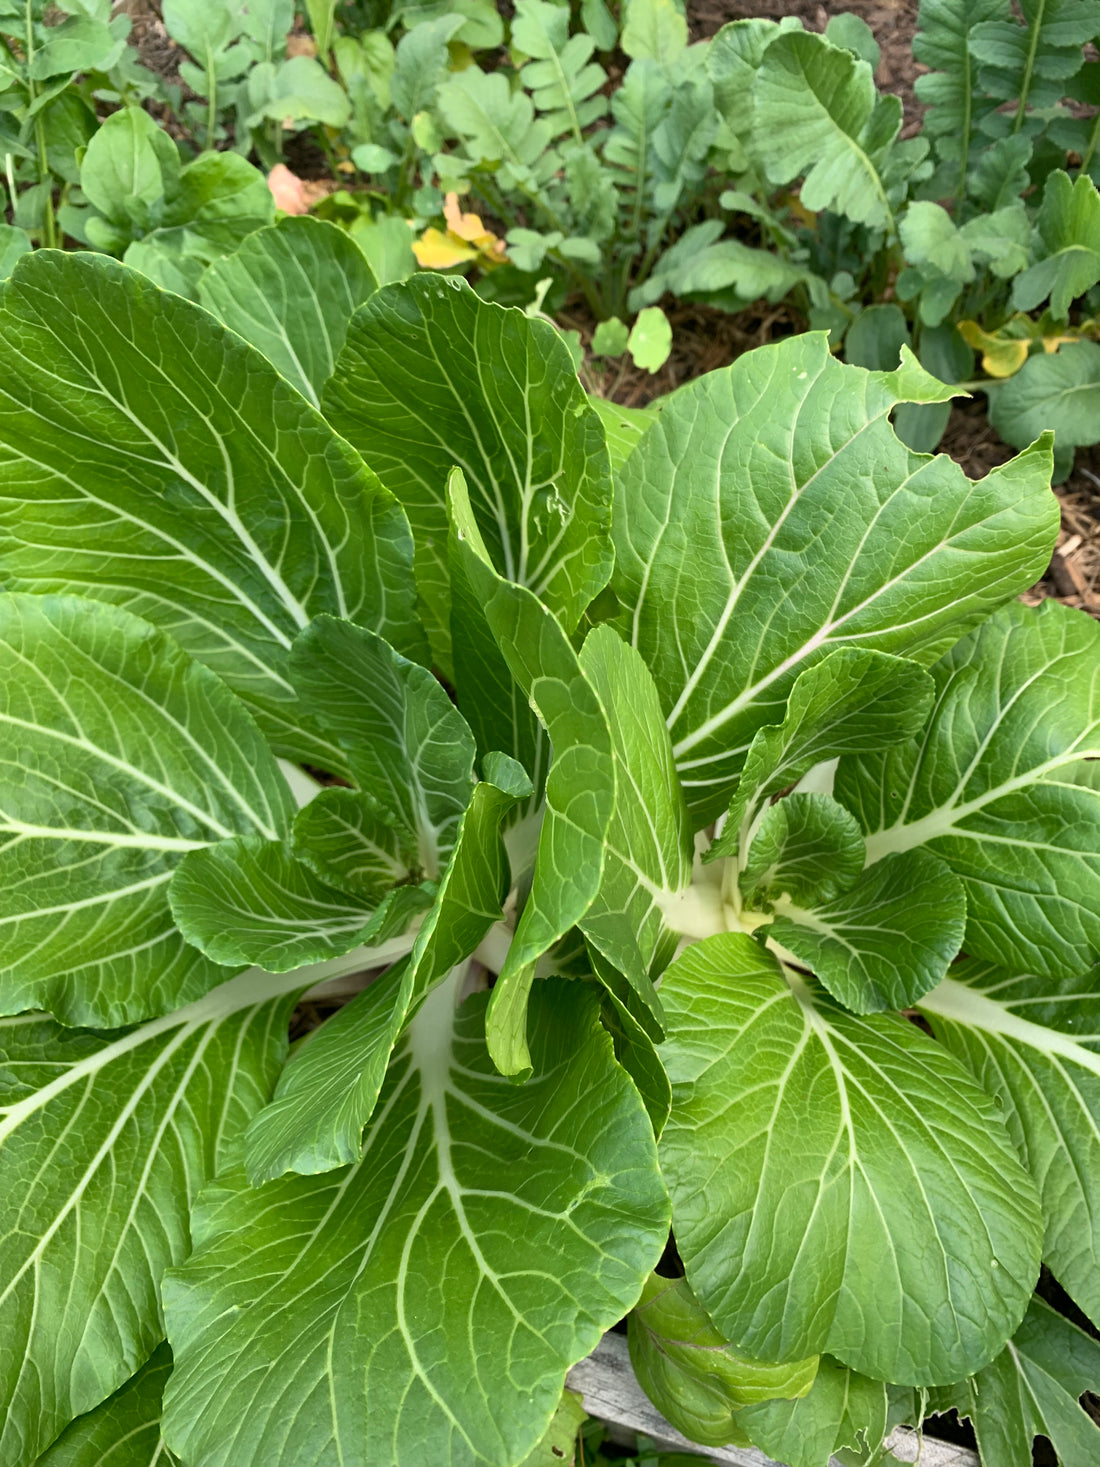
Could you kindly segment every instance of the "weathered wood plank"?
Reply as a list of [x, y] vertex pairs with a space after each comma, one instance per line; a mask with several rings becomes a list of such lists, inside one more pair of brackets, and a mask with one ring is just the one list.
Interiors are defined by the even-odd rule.
[[[687, 1440], [656, 1410], [639, 1386], [630, 1363], [627, 1342], [623, 1335], [607, 1334], [593, 1353], [569, 1371], [568, 1386], [582, 1395], [588, 1414], [644, 1435], [667, 1448], [699, 1455], [724, 1467], [777, 1467], [773, 1462], [758, 1450], [733, 1447], [703, 1448]], [[919, 1460], [922, 1467], [980, 1467], [976, 1453], [926, 1436], [922, 1443], [916, 1432], [898, 1427], [889, 1441], [897, 1459], [915, 1464]]]

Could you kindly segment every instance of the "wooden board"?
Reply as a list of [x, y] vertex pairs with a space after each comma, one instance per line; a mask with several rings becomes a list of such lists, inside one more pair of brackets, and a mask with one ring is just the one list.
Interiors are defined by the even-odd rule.
[[[776, 1467], [772, 1460], [756, 1449], [732, 1447], [704, 1448], [687, 1440], [657, 1411], [639, 1386], [632, 1369], [625, 1336], [608, 1333], [593, 1353], [570, 1371], [566, 1384], [582, 1395], [587, 1413], [611, 1424], [649, 1437], [663, 1447], [696, 1454], [723, 1467]], [[897, 1428], [888, 1444], [898, 1460], [909, 1463], [920, 1462], [921, 1467], [981, 1467], [976, 1453], [926, 1436], [922, 1439], [908, 1428]]]

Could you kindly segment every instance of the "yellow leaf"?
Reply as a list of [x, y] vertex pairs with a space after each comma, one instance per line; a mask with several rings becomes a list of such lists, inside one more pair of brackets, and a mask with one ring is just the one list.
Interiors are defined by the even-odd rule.
[[989, 376], [1002, 379], [1014, 375], [1022, 366], [1028, 355], [1029, 344], [1027, 340], [984, 331], [975, 320], [963, 320], [958, 323], [959, 332], [970, 347], [982, 351], [982, 368]]
[[459, 264], [477, 259], [478, 251], [467, 243], [452, 236], [449, 231], [447, 235], [433, 227], [427, 228], [421, 238], [413, 242], [412, 249], [419, 265], [426, 269], [447, 269]]

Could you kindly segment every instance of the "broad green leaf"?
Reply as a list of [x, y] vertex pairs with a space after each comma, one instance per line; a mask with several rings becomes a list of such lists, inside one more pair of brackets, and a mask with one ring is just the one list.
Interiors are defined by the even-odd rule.
[[660, 1006], [651, 984], [672, 956], [677, 937], [665, 920], [665, 909], [691, 882], [694, 849], [691, 828], [656, 690], [642, 659], [607, 625], [591, 631], [580, 655], [580, 666], [602, 705], [609, 729], [615, 772], [616, 802], [606, 838], [603, 875], [598, 892], [579, 924], [587, 937], [627, 979], [654, 1019], [660, 1021]]
[[46, 41], [35, 53], [27, 71], [33, 80], [44, 80], [73, 72], [108, 71], [115, 65], [122, 53], [129, 28], [128, 22], [113, 25], [87, 15], [71, 14], [45, 31]]
[[926, 108], [921, 126], [935, 138], [938, 156], [956, 160], [959, 192], [965, 187], [974, 132], [982, 115], [996, 106], [977, 85], [977, 68], [969, 46], [971, 29], [982, 22], [1005, 17], [1009, 11], [1007, 0], [921, 0], [912, 48], [914, 58], [930, 71], [915, 80], [915, 92]]
[[789, 15], [780, 22], [758, 17], [736, 20], [724, 25], [711, 42], [706, 59], [707, 71], [714, 87], [715, 104], [734, 134], [744, 143], [749, 141], [753, 112], [753, 83], [760, 68], [765, 50], [784, 31], [803, 27], [800, 19]]
[[17, 261], [25, 254], [29, 253], [34, 248], [26, 231], [4, 223], [0, 228], [0, 281], [9, 277]]
[[281, 124], [286, 120], [319, 122], [330, 128], [340, 129], [349, 121], [351, 109], [348, 95], [335, 79], [330, 77], [316, 58], [299, 54], [278, 63], [262, 62], [249, 70], [246, 84], [248, 107], [247, 126], [255, 127], [266, 118]]
[[1072, 302], [1100, 281], [1100, 195], [1088, 174], [1080, 174], [1073, 183], [1065, 171], [1057, 169], [1048, 176], [1038, 217], [1038, 229], [1044, 252], [1043, 257], [1013, 281], [1012, 304], [1019, 310], [1032, 311], [1049, 298], [1051, 312], [1058, 319], [1066, 319]]
[[121, 1037], [63, 1029], [40, 1013], [0, 1019], [0, 1156], [6, 1181], [0, 1205], [0, 1459], [14, 1467], [29, 1467], [73, 1417], [93, 1409], [131, 1378], [163, 1337], [158, 1291], [163, 1268], [186, 1257], [190, 1249], [189, 1208], [201, 1184], [225, 1163], [250, 1116], [263, 1104], [285, 1049], [289, 985], [266, 974], [245, 973], [180, 1011], [133, 1029]]
[[848, 811], [824, 793], [793, 793], [767, 808], [753, 831], [739, 879], [741, 893], [747, 901], [765, 901], [786, 896], [790, 901], [804, 905], [827, 902], [854, 886], [863, 869], [866, 851], [858, 823]]
[[989, 415], [991, 424], [1005, 441], [1019, 447], [1029, 432], [1041, 423], [1040, 432], [1054, 430], [1056, 482], [1066, 479], [1072, 466], [1074, 449], [1097, 442], [1097, 416], [1100, 411], [1100, 345], [1087, 340], [1064, 345], [1054, 354], [1041, 353], [1027, 359], [1016, 374], [990, 391]]
[[658, 371], [668, 358], [672, 343], [672, 328], [661, 307], [649, 306], [640, 312], [631, 330], [627, 344], [631, 357], [638, 368], [652, 373]]
[[894, 229], [894, 217], [882, 172], [885, 158], [901, 126], [902, 108], [896, 97], [877, 98], [870, 65], [811, 32], [790, 31], [775, 38], [765, 50], [753, 88], [752, 144], [773, 183], [784, 184], [805, 173], [799, 196], [809, 210], [831, 209], [860, 224]]
[[187, 853], [242, 832], [274, 840], [287, 830], [294, 809], [288, 786], [247, 710], [210, 671], [188, 657], [165, 634], [118, 608], [77, 597], [0, 595], [0, 742], [6, 778], [0, 802], [0, 922], [4, 935], [0, 973], [0, 1012], [45, 1007], [65, 1022], [111, 1028], [193, 1000], [224, 978], [181, 939], [172, 922], [166, 894], [174, 869]]
[[146, 228], [160, 224], [165, 196], [176, 190], [181, 164], [176, 146], [161, 127], [140, 106], [127, 106], [111, 115], [98, 128], [89, 143], [81, 165], [81, 187], [89, 202], [114, 225], [128, 228], [133, 225]]
[[994, 1358], [1023, 1315], [1038, 1271], [1042, 1227], [1035, 1187], [1016, 1157], [997, 1107], [958, 1061], [900, 1016], [851, 1016], [781, 966], [746, 935], [723, 933], [691, 946], [666, 973], [661, 990], [669, 1034], [661, 1053], [673, 1086], [673, 1110], [661, 1140], [662, 1170], [673, 1198], [675, 1237], [691, 1286], [719, 1331], [748, 1353], [766, 1360], [793, 1359], [827, 1351], [853, 1368], [903, 1384], [928, 1385], [961, 1378]]
[[564, 162], [558, 150], [552, 146], [552, 128], [547, 120], [536, 116], [533, 102], [523, 89], [514, 90], [503, 71], [484, 72], [474, 64], [452, 75], [438, 90], [436, 104], [449, 135], [459, 138], [471, 168], [492, 173], [506, 189], [519, 191], [538, 203], [538, 194], [553, 178]]
[[846, 753], [872, 752], [913, 735], [924, 725], [931, 707], [935, 683], [915, 662], [875, 651], [841, 647], [800, 673], [792, 686], [782, 723], [759, 728], [750, 746], [723, 832], [707, 852], [707, 860], [736, 853], [744, 823], [767, 799], [803, 777], [815, 764]]
[[855, 884], [841, 894], [808, 908], [781, 897], [774, 904], [775, 920], [766, 933], [813, 971], [830, 993], [854, 1013], [908, 1008], [938, 983], [961, 948], [966, 922], [966, 906], [962, 884], [945, 862], [925, 850], [912, 850], [888, 856], [871, 866]]
[[1040, 1191], [1045, 1225], [1044, 1259], [1062, 1285], [1094, 1321], [1100, 1320], [1100, 975], [1096, 970], [1068, 981], [1064, 976], [1055, 992], [1047, 982], [974, 961], [954, 966], [948, 978], [920, 1001], [937, 1037], [970, 1068], [983, 1087], [1000, 1100], [1008, 1129]]
[[456, 464], [466, 478], [476, 521], [496, 569], [509, 580], [531, 588], [570, 632], [611, 573], [611, 472], [599, 420], [578, 380], [569, 353], [552, 326], [478, 298], [460, 279], [420, 275], [402, 287], [383, 288], [356, 313], [335, 374], [324, 394], [325, 412], [336, 428], [355, 444], [407, 509], [416, 541], [417, 582], [427, 610], [436, 661], [445, 670], [449, 661], [446, 478]]
[[[532, 1077], [521, 1087], [496, 1074], [484, 1044], [485, 997], [470, 998], [454, 1016], [454, 984], [437, 987], [406, 1033], [395, 1055], [357, 1166], [321, 1177], [283, 1179], [254, 1191], [233, 1171], [209, 1188], [193, 1217], [196, 1252], [165, 1280], [166, 1313], [177, 1364], [166, 1397], [165, 1435], [172, 1448], [196, 1467], [288, 1467], [306, 1455], [318, 1467], [423, 1467], [426, 1461], [460, 1467], [522, 1459], [542, 1438], [560, 1401], [565, 1373], [635, 1301], [667, 1238], [668, 1215], [648, 1118], [598, 1022], [598, 996], [579, 984], [549, 980], [533, 993]], [[303, 1261], [320, 1285], [301, 1293]]]
[[273, 222], [274, 200], [265, 176], [237, 153], [204, 153], [184, 167], [179, 176], [178, 191], [167, 200], [162, 228], [152, 239], [158, 242], [177, 232], [180, 236], [180, 248], [185, 253], [192, 250], [209, 258], [211, 248], [218, 253], [234, 250], [248, 234]]
[[454, 841], [455, 829], [472, 791], [475, 745], [470, 729], [438, 680], [425, 668], [401, 656], [384, 639], [353, 623], [327, 616], [316, 618], [294, 643], [290, 661], [290, 679], [329, 736], [341, 747], [348, 766], [362, 788], [415, 839], [420, 867], [430, 879], [437, 877]]
[[1047, 1437], [1063, 1467], [1090, 1467], [1100, 1452], [1100, 1427], [1078, 1401], [1086, 1391], [1095, 1392], [1100, 1382], [1100, 1344], [1036, 1297], [1010, 1345], [1000, 1356], [971, 1380], [951, 1391], [948, 1400], [973, 1421], [983, 1467], [1014, 1467], [1032, 1457], [1033, 1438]]
[[160, 1429], [163, 1390], [172, 1368], [171, 1352], [166, 1344], [158, 1347], [144, 1366], [114, 1395], [90, 1412], [74, 1420], [37, 1462], [35, 1467], [178, 1467], [178, 1460], [164, 1445]]
[[401, 38], [396, 49], [395, 66], [390, 83], [392, 103], [399, 115], [409, 122], [422, 110], [433, 103], [439, 83], [446, 73], [448, 58], [447, 44], [464, 23], [462, 16], [453, 12], [423, 24], [414, 26]]
[[974, 483], [945, 457], [930, 459], [906, 451], [891, 431], [887, 415], [900, 400], [944, 400], [951, 392], [922, 373], [910, 356], [895, 373], [868, 373], [832, 359], [825, 336], [815, 332], [755, 351], [677, 391], [616, 477], [614, 590], [623, 608], [618, 624], [642, 654], [661, 693], [680, 773], [697, 825], [709, 823], [727, 804], [755, 730], [778, 719], [799, 671], [839, 645], [868, 647], [930, 663], [978, 616], [1030, 584], [1046, 567], [1057, 528], [1057, 503], [1049, 492], [1049, 447], [1044, 443]]
[[545, 118], [555, 139], [570, 134], [577, 144], [582, 144], [585, 130], [606, 113], [608, 104], [603, 89], [608, 77], [602, 66], [591, 59], [597, 45], [592, 37], [582, 32], [569, 36], [569, 12], [546, 0], [517, 0], [511, 31], [511, 43], [515, 50], [532, 59], [523, 66], [519, 76], [538, 113]]
[[339, 771], [341, 754], [301, 714], [285, 670], [295, 634], [321, 611], [344, 616], [378, 630], [404, 652], [421, 650], [408, 567], [411, 549], [407, 519], [359, 458], [260, 355], [191, 303], [164, 293], [139, 275], [98, 254], [39, 251], [22, 261], [0, 295], [0, 566], [9, 589], [78, 591], [123, 605], [166, 629], [244, 698], [279, 751]]
[[403, 830], [395, 817], [382, 811], [370, 797], [352, 789], [328, 788], [317, 794], [297, 815], [293, 829], [294, 854], [322, 880], [372, 904], [378, 902], [388, 890], [415, 872], [418, 862], [417, 843], [410, 832]]
[[457, 551], [514, 680], [528, 698], [555, 751], [545, 784], [545, 807], [530, 892], [491, 998], [488, 1016], [488, 1044], [495, 1061], [507, 1075], [522, 1072], [529, 1064], [526, 1048], [526, 998], [538, 959], [587, 913], [599, 890], [605, 859], [605, 841], [615, 802], [615, 772], [611, 738], [604, 710], [559, 622], [529, 588], [514, 584], [496, 572], [478, 530], [461, 472], [454, 472], [448, 487]]
[[498, 828], [509, 807], [531, 792], [526, 776], [513, 762], [498, 754], [486, 760], [486, 779], [478, 783], [460, 825], [457, 841], [435, 901], [414, 938], [407, 941], [409, 961], [387, 972], [324, 1024], [284, 1068], [272, 1103], [255, 1118], [246, 1138], [246, 1164], [253, 1186], [291, 1172], [317, 1173], [356, 1161], [360, 1156], [362, 1131], [376, 1103], [393, 1047], [409, 1015], [417, 1010], [435, 985], [472, 954], [494, 921], [500, 921], [508, 873]]
[[655, 1136], [659, 1138], [670, 1113], [671, 1093], [667, 1074], [657, 1054], [654, 1042], [624, 1002], [608, 987], [602, 1015], [603, 1026], [612, 1036], [617, 1060], [630, 1076], [646, 1107]]
[[674, 60], [686, 47], [688, 35], [686, 19], [674, 0], [626, 0], [624, 7], [624, 23], [620, 41], [623, 52], [632, 58], [652, 59], [666, 65]]
[[739, 1424], [757, 1447], [791, 1467], [831, 1467], [834, 1453], [845, 1449], [874, 1452], [888, 1430], [888, 1388], [880, 1381], [867, 1378], [827, 1357], [822, 1357], [811, 1389], [805, 1396], [792, 1400], [775, 1400], [745, 1407], [738, 1415]]
[[176, 867], [168, 893], [173, 919], [186, 940], [216, 963], [237, 967], [253, 964], [277, 973], [340, 956], [373, 937], [372, 907], [330, 887], [295, 856], [288, 841], [266, 841], [261, 837], [239, 837], [189, 852]]
[[722, 220], [709, 220], [688, 228], [658, 259], [648, 279], [630, 293], [631, 308], [660, 299], [666, 292], [734, 312], [761, 296], [770, 301], [779, 301], [796, 286], [812, 279], [803, 268], [792, 265], [773, 251], [753, 248], [736, 239], [724, 238]]
[[641, 1386], [670, 1422], [693, 1441], [716, 1447], [730, 1442], [748, 1443], [737, 1419], [741, 1407], [778, 1398], [798, 1398], [809, 1392], [817, 1372], [818, 1356], [781, 1365], [765, 1363], [741, 1354], [722, 1337], [698, 1303], [685, 1279], [672, 1280], [652, 1273], [628, 1321], [631, 1361]]
[[319, 219], [291, 216], [270, 227], [252, 233], [235, 253], [211, 264], [199, 281], [200, 302], [233, 330], [257, 347], [314, 406], [318, 406], [321, 390], [332, 373], [354, 311], [378, 286], [362, 252], [344, 231]]
[[1100, 755], [1100, 627], [1089, 618], [1052, 600], [1035, 609], [1011, 603], [951, 650], [932, 671], [937, 683], [936, 709], [922, 736], [883, 754], [840, 762], [834, 794], [857, 815], [866, 834], [869, 864], [893, 852], [925, 847], [946, 861], [963, 881], [967, 905], [966, 949], [970, 954], [1058, 979], [1091, 966], [1100, 947], [1100, 795], [1085, 761]]

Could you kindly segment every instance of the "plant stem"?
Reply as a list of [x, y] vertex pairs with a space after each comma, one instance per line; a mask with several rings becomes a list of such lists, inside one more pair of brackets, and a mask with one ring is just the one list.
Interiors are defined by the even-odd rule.
[[[52, 195], [52, 181], [50, 175], [43, 118], [40, 111], [35, 114], [34, 126], [39, 183], [48, 185], [43, 205], [42, 224], [43, 245], [47, 248], [57, 248], [58, 240]], [[35, 53], [33, 17], [31, 0], [26, 0], [25, 15], [25, 49], [27, 69], [27, 86], [29, 105], [33, 106], [38, 96], [38, 88], [31, 76], [31, 67]]]
[[206, 48], [205, 67], [208, 96], [207, 101], [206, 134], [205, 146], [207, 150], [213, 149], [216, 134], [217, 122], [217, 82], [214, 57], [209, 43]]
[[1018, 106], [1014, 118], [1012, 130], [1013, 135], [1019, 132], [1025, 117], [1042, 22], [1042, 10], [1031, 29], [1028, 53]]
[[1098, 110], [1091, 130], [1088, 143], [1079, 168], [1078, 176], [1087, 174], [1095, 154], [1100, 136], [1100, 110]]

